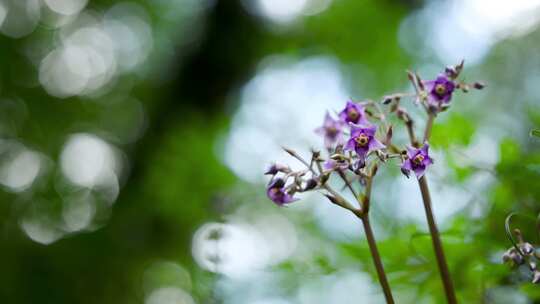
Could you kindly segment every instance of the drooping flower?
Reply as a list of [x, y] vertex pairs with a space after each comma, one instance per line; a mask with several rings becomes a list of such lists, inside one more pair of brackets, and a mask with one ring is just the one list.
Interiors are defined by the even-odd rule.
[[428, 94], [428, 104], [435, 106], [439, 106], [449, 103], [456, 86], [454, 82], [445, 75], [441, 74], [434, 80], [424, 82], [425, 87]]
[[333, 119], [327, 111], [325, 117], [325, 118], [322, 126], [316, 129], [315, 132], [323, 136], [324, 140], [325, 147], [330, 148], [337, 144], [342, 144], [343, 139], [342, 139], [344, 123], [339, 120]]
[[425, 171], [429, 165], [433, 164], [433, 162], [429, 155], [429, 144], [425, 143], [422, 148], [407, 147], [407, 154], [408, 158], [404, 161], [401, 167], [402, 171], [404, 172], [414, 171], [419, 180], [425, 173]]
[[362, 124], [368, 124], [367, 117], [366, 119], [365, 109], [363, 105], [349, 101], [348, 100], [345, 107], [339, 114], [340, 119], [345, 123]]
[[363, 159], [369, 152], [380, 149], [385, 148], [383, 144], [375, 138], [375, 135], [377, 127], [374, 125], [363, 126], [359, 125], [351, 125], [351, 136], [347, 143], [345, 149], [348, 150], [354, 151], [358, 154], [359, 158]]
[[286, 191], [285, 186], [285, 181], [280, 178], [272, 179], [267, 187], [267, 194], [268, 198], [272, 200], [275, 203], [280, 206], [293, 202], [297, 200], [290, 194]]

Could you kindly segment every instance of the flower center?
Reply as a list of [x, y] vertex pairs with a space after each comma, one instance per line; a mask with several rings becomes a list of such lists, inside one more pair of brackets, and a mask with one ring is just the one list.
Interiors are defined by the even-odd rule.
[[357, 137], [356, 136], [355, 141], [359, 146], [363, 147], [367, 145], [369, 141], [369, 137], [363, 133]]
[[277, 198], [283, 196], [283, 193], [281, 188], [277, 188], [277, 187], [275, 188], [271, 188], [270, 191], [270, 195]]
[[435, 87], [435, 91], [437, 95], [442, 96], [445, 94], [446, 94], [447, 90], [446, 86], [443, 84], [437, 84]]
[[418, 154], [418, 155], [414, 157], [413, 162], [416, 165], [421, 165], [424, 159], [424, 156], [420, 154]]
[[349, 119], [354, 121], [358, 119], [359, 115], [358, 111], [355, 109], [353, 108], [348, 111], [348, 117]]
[[327, 129], [327, 134], [332, 137], [336, 135], [337, 135], [337, 131], [338, 131], [336, 127], [330, 127], [328, 128]]

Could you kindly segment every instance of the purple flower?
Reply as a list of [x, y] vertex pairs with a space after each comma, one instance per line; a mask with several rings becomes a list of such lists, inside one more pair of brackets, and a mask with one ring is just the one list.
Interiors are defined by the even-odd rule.
[[328, 159], [323, 165], [324, 169], [330, 171], [338, 170], [341, 171], [347, 170], [349, 167], [349, 162], [346, 160], [340, 160]]
[[316, 133], [322, 135], [324, 138], [324, 143], [327, 148], [331, 148], [334, 144], [339, 143], [337, 144], [342, 144], [342, 140], [343, 128], [344, 125], [342, 121], [333, 119], [327, 111], [326, 113], [323, 125], [315, 130]]
[[364, 106], [361, 105], [357, 103], [355, 103], [351, 101], [347, 101], [346, 107], [339, 113], [339, 116], [342, 121], [346, 123], [363, 124], [368, 124], [368, 122], [366, 118], [365, 110]]
[[369, 152], [380, 149], [386, 147], [379, 141], [374, 137], [377, 128], [375, 125], [363, 126], [351, 125], [351, 137], [347, 143], [345, 150], [353, 150], [357, 153], [360, 158], [364, 158]]
[[431, 105], [440, 106], [441, 104], [445, 104], [449, 103], [453, 92], [456, 86], [454, 82], [445, 75], [441, 74], [434, 80], [424, 82], [428, 95], [428, 101]]
[[408, 158], [404, 162], [401, 167], [402, 171], [407, 173], [411, 170], [414, 171], [419, 180], [425, 173], [425, 171], [429, 165], [434, 164], [428, 153], [429, 146], [426, 142], [422, 148], [407, 147], [408, 152], [407, 153]]
[[267, 188], [267, 196], [275, 203], [280, 206], [290, 203], [297, 200], [290, 194], [286, 192], [285, 187], [285, 182], [282, 178], [278, 178], [271, 180]]

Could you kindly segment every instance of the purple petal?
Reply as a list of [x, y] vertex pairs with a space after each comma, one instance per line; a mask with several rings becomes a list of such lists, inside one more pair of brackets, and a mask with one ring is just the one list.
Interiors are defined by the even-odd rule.
[[408, 158], [408, 160], [405, 160], [402, 165], [401, 168], [408, 170], [412, 170], [413, 169], [412, 166], [411, 162]]
[[365, 157], [369, 151], [369, 148], [367, 147], [363, 147], [357, 146], [356, 148], [355, 146], [355, 151], [358, 155], [360, 157]]
[[431, 157], [427, 156], [428, 157], [425, 157], [423, 161], [423, 165], [427, 167], [428, 166], [433, 164], [433, 161]]
[[428, 156], [429, 154], [429, 145], [426, 141], [421, 149], [421, 151], [423, 154], [423, 156]]
[[324, 135], [325, 133], [325, 128], [323, 127], [319, 127], [315, 129], [314, 132], [319, 135]]
[[373, 136], [375, 135], [377, 128], [375, 125], [369, 125], [365, 127], [363, 128], [365, 129], [363, 129], [366, 135]]
[[417, 150], [416, 148], [409, 146], [406, 147], [407, 151], [407, 155], [409, 159], [411, 159], [415, 157], [418, 152], [418, 148]]
[[427, 81], [423, 81], [424, 86], [426, 90], [426, 91], [431, 92], [433, 89], [435, 85], [435, 82], [437, 81], [431, 80]]
[[425, 173], [426, 167], [421, 165], [422, 166], [419, 166], [415, 168], [413, 168], [413, 170], [415, 173], [418, 179], [420, 179]]
[[372, 138], [369, 143], [369, 151], [379, 150], [384, 148], [387, 147], [375, 138]]
[[355, 149], [355, 142], [354, 138], [350, 138], [352, 139], [349, 139], [344, 149], [347, 150], [354, 151]]

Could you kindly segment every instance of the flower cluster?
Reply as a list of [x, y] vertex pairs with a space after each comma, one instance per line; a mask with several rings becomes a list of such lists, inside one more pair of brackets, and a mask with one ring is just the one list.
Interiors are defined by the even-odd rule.
[[[295, 201], [293, 197], [295, 193], [321, 188], [332, 173], [337, 173], [345, 179], [345, 172], [352, 172], [360, 179], [367, 177], [366, 160], [374, 154], [381, 158], [385, 158], [383, 150], [387, 147], [380, 140], [376, 138], [377, 126], [369, 121], [366, 112], [366, 103], [356, 103], [350, 100], [334, 119], [327, 111], [322, 126], [314, 131], [323, 137], [325, 147], [329, 154], [328, 159], [323, 159], [320, 152], [313, 152], [310, 163], [306, 162], [307, 170], [292, 172], [287, 166], [275, 164], [270, 167], [266, 174], [273, 175], [267, 187], [267, 195], [275, 204], [282, 205]], [[298, 158], [296, 152], [289, 150], [285, 150], [290, 154]]]
[[532, 283], [536, 284], [540, 284], [540, 270], [537, 266], [540, 256], [537, 252], [536, 248], [531, 244], [523, 239], [523, 235], [519, 229], [515, 229], [514, 234], [517, 236], [518, 242], [513, 244], [502, 256], [503, 262], [507, 263], [512, 267], [518, 267], [524, 265], [528, 267], [531, 273], [532, 278], [531, 279]]
[[[324, 159], [319, 151], [313, 151], [310, 159], [304, 160], [295, 151], [285, 150], [306, 165], [306, 170], [292, 172], [287, 166], [274, 164], [266, 173], [272, 176], [267, 188], [267, 195], [272, 201], [281, 206], [296, 201], [294, 197], [296, 193], [312, 190], [328, 190], [325, 184], [332, 174], [338, 176], [353, 193], [358, 196], [353, 186], [357, 180], [362, 187], [372, 177], [374, 169], [380, 162], [385, 163], [391, 159], [399, 160], [402, 173], [409, 178], [411, 171], [420, 180], [433, 161], [429, 154], [428, 135], [419, 142], [414, 134], [413, 120], [401, 103], [407, 97], [412, 97], [416, 105], [422, 105], [431, 117], [447, 109], [456, 90], [460, 89], [465, 92], [472, 88], [480, 89], [484, 86], [479, 83], [470, 84], [459, 82], [457, 79], [463, 67], [463, 62], [456, 66], [447, 67], [444, 72], [432, 80], [424, 81], [416, 74], [409, 72], [409, 78], [415, 90], [415, 94], [399, 93], [386, 96], [381, 103], [371, 101], [355, 102], [349, 99], [344, 107], [334, 115], [327, 111], [321, 126], [314, 131], [323, 138], [325, 150], [329, 153]], [[402, 148], [392, 142], [393, 127], [386, 118], [392, 113], [405, 123], [412, 143]], [[386, 112], [380, 104], [389, 106]], [[332, 200], [336, 199], [335, 194], [331, 194]]]

